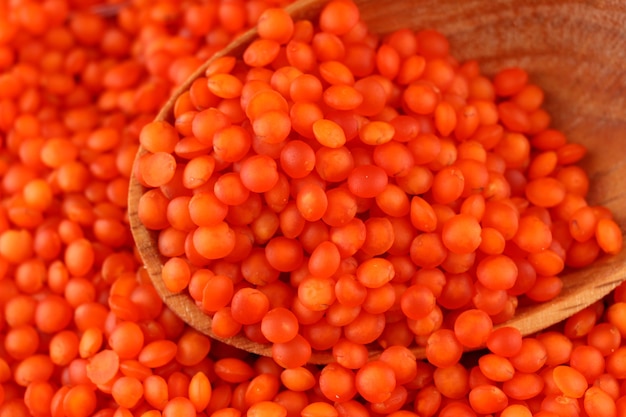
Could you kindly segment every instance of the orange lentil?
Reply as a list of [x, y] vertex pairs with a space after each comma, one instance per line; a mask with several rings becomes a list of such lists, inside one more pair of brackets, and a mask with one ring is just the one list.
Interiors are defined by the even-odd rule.
[[580, 372], [573, 368], [566, 366], [556, 366], [553, 371], [553, 376], [555, 383], [560, 391], [566, 396], [574, 398], [579, 398], [583, 396], [588, 386], [585, 377]]
[[253, 121], [252, 128], [255, 134], [262, 140], [268, 143], [282, 143], [287, 137], [291, 130], [291, 121], [290, 117], [286, 112], [278, 111], [269, 111], [260, 115]]
[[498, 290], [501, 289], [505, 290], [510, 288], [514, 285], [518, 270], [513, 260], [505, 255], [494, 255], [485, 258], [478, 263], [476, 274], [477, 278], [481, 284], [490, 289]]
[[3, 232], [0, 236], [0, 253], [5, 259], [11, 263], [17, 264], [24, 261], [32, 256], [32, 234], [26, 230], [16, 230], [10, 229]]
[[288, 111], [288, 106], [285, 98], [276, 91], [268, 89], [269, 90], [264, 90], [253, 93], [244, 109], [247, 117], [251, 120], [254, 120], [263, 113], [271, 110], [284, 111]]
[[292, 37], [294, 29], [294, 23], [289, 15], [284, 10], [277, 8], [269, 8], [260, 15], [257, 21], [259, 36], [265, 39], [272, 39], [282, 44], [287, 42]]
[[271, 64], [278, 55], [280, 51], [280, 44], [272, 39], [259, 39], [252, 42], [246, 49], [243, 54], [243, 59], [246, 64], [252, 67], [261, 67]]
[[389, 118], [396, 113], [387, 107], [386, 108], [387, 100], [391, 92], [391, 87], [388, 80], [382, 78], [377, 75], [373, 75], [357, 80], [354, 85], [355, 89], [363, 95], [364, 99], [360, 106], [359, 105], [355, 111], [360, 115], [367, 116], [375, 116], [382, 115], [386, 110], [390, 113]]
[[389, 123], [381, 121], [373, 121], [366, 124], [359, 129], [359, 137], [362, 142], [368, 145], [382, 145], [388, 143], [393, 138], [395, 131], [394, 127]]
[[419, 284], [415, 284], [408, 287], [401, 297], [400, 302], [400, 306], [403, 313], [410, 319], [417, 320], [426, 316], [435, 308], [435, 297], [432, 291], [424, 285]]
[[342, 146], [346, 143], [346, 138], [344, 132], [339, 125], [331, 120], [324, 119], [320, 119], [313, 122], [312, 127], [312, 133], [316, 140], [322, 145], [329, 148], [338, 148]]
[[342, 84], [335, 85], [332, 85], [323, 91], [322, 97], [324, 103], [333, 109], [345, 111], [354, 110], [362, 104], [364, 99], [363, 95], [355, 88], [351, 86]]
[[464, 346], [471, 347], [479, 347], [485, 344], [491, 332], [493, 324], [491, 318], [483, 311], [476, 309], [472, 309], [462, 312], [455, 321], [454, 332], [457, 338]]
[[614, 352], [621, 344], [621, 335], [616, 327], [609, 323], [599, 323], [591, 329], [587, 336], [587, 342], [589, 346], [595, 347], [601, 352], [604, 357]]
[[437, 172], [434, 177], [431, 190], [432, 190], [434, 201], [440, 204], [448, 204], [458, 199], [462, 194], [465, 184], [465, 177], [462, 171], [456, 167], [452, 166], [448, 166]]
[[395, 375], [392, 368], [385, 363], [379, 360], [375, 360], [367, 363], [358, 370], [355, 376], [355, 385], [358, 393], [368, 401], [375, 403], [383, 402], [389, 398], [396, 385]]
[[314, 52], [320, 61], [324, 62], [336, 60], [343, 58], [345, 54], [345, 46], [341, 38], [334, 34], [326, 32], [318, 32], [313, 35], [311, 42]]
[[176, 344], [168, 340], [159, 340], [147, 344], [142, 348], [137, 357], [140, 363], [153, 368], [167, 364], [171, 359], [175, 357], [177, 349]]
[[320, 27], [322, 31], [338, 35], [344, 35], [358, 23], [359, 19], [359, 12], [356, 6], [352, 3], [332, 2], [325, 6], [320, 14], [319, 21]]
[[556, 174], [556, 178], [564, 184], [567, 191], [578, 195], [585, 196], [589, 189], [589, 180], [585, 172], [581, 167], [574, 165], [569, 165], [561, 168]]
[[339, 415], [338, 413], [332, 405], [328, 403], [324, 402], [314, 402], [307, 405], [301, 412], [302, 417], [309, 417], [326, 416], [330, 417]]
[[452, 105], [447, 102], [439, 102], [436, 107], [434, 112], [435, 118], [435, 125], [439, 133], [443, 136], [449, 136], [455, 129], [457, 125], [457, 114], [455, 110]]
[[214, 259], [223, 257], [227, 255], [234, 249], [235, 243], [235, 233], [225, 222], [221, 221], [216, 224], [209, 226], [200, 226], [193, 232], [192, 239], [193, 245], [200, 255], [208, 259]]
[[79, 354], [81, 358], [87, 358], [98, 352], [100, 350], [103, 340], [103, 336], [101, 330], [97, 328], [88, 328], [83, 334], [80, 341], [79, 348]]
[[486, 342], [488, 349], [494, 353], [506, 357], [510, 357], [517, 354], [520, 350], [522, 345], [522, 335], [516, 328], [510, 327], [503, 327], [493, 331], [489, 336]]
[[163, 266], [162, 275], [164, 283], [170, 292], [179, 292], [188, 286], [191, 277], [191, 273], [188, 265], [186, 261], [180, 258], [175, 257], [167, 260]]
[[596, 226], [595, 236], [601, 249], [605, 252], [611, 254], [616, 254], [620, 252], [623, 246], [623, 236], [620, 228], [614, 220], [610, 219], [599, 219]]
[[547, 331], [537, 335], [537, 339], [543, 343], [546, 349], [547, 355], [546, 365], [550, 366], [561, 365], [569, 361], [573, 348], [573, 343], [564, 335], [557, 332]]
[[583, 406], [585, 411], [590, 417], [601, 416], [611, 416], [618, 415], [617, 406], [616, 402], [604, 391], [600, 388], [596, 387], [590, 387], [586, 392], [584, 397]]
[[383, 169], [375, 165], [365, 164], [354, 168], [348, 176], [347, 183], [349, 190], [357, 197], [369, 198], [374, 197], [384, 190], [388, 183], [388, 177]]
[[278, 175], [276, 162], [272, 159], [263, 155], [256, 155], [245, 159], [241, 164], [240, 173], [240, 177], [245, 187], [249, 189], [250, 191], [259, 193], [268, 191], [275, 185], [278, 180]]
[[617, 328], [621, 335], [623, 339], [626, 334], [623, 324], [617, 319], [620, 317], [620, 312], [622, 312], [626, 306], [623, 301], [619, 301], [609, 306], [606, 312], [608, 322]]
[[211, 384], [205, 373], [200, 371], [192, 376], [189, 386], [189, 398], [198, 412], [203, 411], [207, 407], [210, 402], [212, 393]]
[[314, 159], [315, 172], [324, 180], [332, 182], [337, 182], [345, 180], [355, 165], [353, 156], [345, 145], [337, 148], [329, 148], [323, 147], [315, 152]]
[[96, 410], [97, 404], [97, 399], [95, 391], [93, 388], [85, 385], [76, 385], [68, 390], [66, 394], [64, 395], [62, 403], [62, 408], [64, 415], [75, 417], [89, 415]]
[[534, 338], [523, 338], [520, 351], [510, 357], [510, 359], [513, 365], [518, 371], [531, 373], [536, 371], [541, 368], [547, 359], [546, 349], [540, 341]]
[[25, 388], [30, 382], [40, 381], [41, 382], [48, 381], [51, 377], [54, 370], [54, 365], [48, 355], [40, 354], [34, 354], [18, 362], [13, 372], [13, 379], [16, 384]]
[[338, 85], [342, 84], [347, 85], [353, 85], [355, 81], [354, 76], [348, 67], [339, 61], [326, 61], [319, 64], [320, 77], [327, 82], [332, 85]]
[[296, 205], [300, 213], [304, 219], [310, 222], [320, 220], [326, 212], [328, 205], [328, 198], [323, 188], [316, 184], [312, 183], [306, 184], [298, 191], [296, 198]]
[[113, 383], [111, 394], [116, 403], [123, 407], [129, 408], [133, 408], [143, 396], [143, 386], [140, 381], [133, 377], [122, 376]]
[[149, 155], [141, 159], [142, 178], [149, 186], [157, 187], [167, 184], [174, 176], [176, 166], [176, 162], [174, 158], [171, 154], [164, 152], [158, 152]]
[[486, 354], [479, 358], [478, 366], [484, 376], [493, 381], [500, 382], [507, 381], [514, 377], [515, 371], [513, 366], [507, 358], [493, 354]]
[[557, 156], [560, 164], [564, 165], [568, 165], [579, 161], [587, 154], [587, 149], [583, 145], [575, 143], [568, 143], [560, 147], [557, 151]]
[[167, 382], [162, 376], [156, 375], [151, 375], [146, 377], [142, 384], [144, 392], [144, 399], [153, 407], [162, 411], [168, 400]]
[[72, 309], [68, 302], [63, 298], [56, 295], [49, 295], [39, 301], [39, 302], [36, 308], [34, 318], [36, 327], [42, 332], [51, 334], [62, 330], [67, 327], [72, 319]]
[[272, 357], [279, 365], [285, 368], [293, 368], [303, 366], [310, 359], [311, 353], [311, 345], [300, 335], [296, 335], [294, 338], [287, 342], [283, 343], [276, 343], [272, 345]]
[[510, 96], [520, 92], [527, 82], [528, 78], [528, 74], [522, 69], [514, 67], [504, 69], [498, 72], [494, 78], [493, 83], [496, 94], [503, 96]]
[[462, 354], [462, 346], [456, 337], [453, 331], [448, 329], [438, 329], [429, 336], [426, 347], [426, 357], [431, 363], [439, 367], [451, 366], [459, 360]]
[[381, 361], [385, 362], [393, 368], [395, 375], [397, 384], [404, 384], [413, 381], [417, 376], [418, 372], [417, 365], [414, 359], [415, 355], [407, 348], [403, 346], [390, 346], [383, 351], [380, 357]]
[[439, 91], [432, 83], [425, 81], [415, 81], [408, 85], [403, 94], [404, 101], [409, 109], [416, 114], [425, 115], [432, 114], [435, 110], [440, 101], [440, 96]]
[[447, 221], [443, 224], [442, 233], [443, 242], [447, 249], [455, 253], [472, 253], [477, 249], [481, 242], [481, 229], [477, 219], [475, 217], [465, 214], [458, 214]]
[[316, 102], [322, 97], [323, 91], [323, 86], [320, 80], [316, 77], [310, 74], [302, 74], [292, 81], [289, 88], [289, 97], [295, 102]]
[[165, 406], [162, 411], [162, 416], [164, 417], [185, 416], [183, 417], [192, 416], [196, 413], [196, 411], [192, 401], [184, 397], [176, 397], [169, 400]]

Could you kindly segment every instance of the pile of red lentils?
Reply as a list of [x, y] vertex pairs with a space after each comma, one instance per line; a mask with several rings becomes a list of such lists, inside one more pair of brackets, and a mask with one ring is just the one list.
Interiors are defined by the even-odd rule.
[[[492, 79], [482, 76], [476, 62], [457, 63], [444, 36], [435, 30], [401, 30], [381, 38], [369, 33], [353, 4], [346, 0], [331, 1], [316, 22], [290, 20], [280, 0], [165, 1], [19, 0], [0, 4], [0, 417], [359, 417], [388, 415], [394, 417], [625, 417], [626, 409], [626, 286], [547, 331], [525, 338], [513, 327], [492, 327], [512, 317], [518, 304], [547, 301], [560, 293], [562, 270], [583, 267], [622, 248], [622, 235], [610, 212], [585, 201], [590, 181], [578, 164], [587, 151], [550, 126], [550, 115], [542, 109], [543, 93], [522, 68], [505, 68]], [[162, 276], [171, 292], [187, 292], [213, 319], [213, 331], [223, 337], [244, 333], [250, 340], [273, 344], [273, 358], [258, 357], [217, 342], [187, 326], [162, 303], [138, 258], [128, 225], [127, 196], [130, 175], [136, 175], [148, 189], [140, 205], [140, 220], [158, 234], [159, 251], [168, 258]], [[172, 122], [152, 122], [172, 91], [218, 50], [258, 21], [260, 36], [240, 58], [220, 58], [176, 101]], [[331, 350], [336, 362], [324, 366], [306, 364], [314, 350]], [[427, 360], [415, 360], [412, 346], [426, 346]], [[369, 345], [384, 349], [379, 358], [368, 360]], [[140, 144], [148, 151], [133, 167]], [[481, 346], [479, 353], [462, 353]]]

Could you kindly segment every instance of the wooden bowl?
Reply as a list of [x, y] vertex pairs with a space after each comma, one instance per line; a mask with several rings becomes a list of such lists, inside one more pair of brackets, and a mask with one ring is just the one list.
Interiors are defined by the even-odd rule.
[[[552, 125], [566, 134], [570, 141], [586, 145], [590, 151], [583, 163], [592, 181], [588, 201], [609, 207], [623, 230], [626, 223], [626, 4], [620, 0], [575, 1], [571, 0], [540, 0], [532, 2], [520, 2], [516, 0], [356, 0], [363, 19], [373, 32], [383, 34], [402, 28], [434, 28], [446, 35], [450, 42], [453, 55], [461, 61], [476, 59], [487, 76], [505, 67], [520, 66], [530, 74], [530, 79], [545, 91], [545, 107], [552, 117]], [[541, 307], [539, 320], [528, 311], [520, 310], [515, 319], [509, 323], [524, 329], [524, 333], [532, 333], [560, 321], [608, 293], [625, 278], [624, 264], [626, 255], [622, 254], [601, 261], [591, 267], [564, 277], [565, 287], [560, 298]], [[133, 177], [130, 185], [129, 200], [129, 215], [136, 244], [156, 288], [166, 304], [193, 327], [213, 337], [210, 329], [211, 321], [186, 294], [172, 294], [165, 288], [160, 275], [163, 260], [156, 249], [155, 234], [142, 226], [137, 217], [138, 197], [145, 191]], [[301, 0], [288, 8], [295, 18], [315, 18], [326, 1]], [[223, 341], [254, 353], [271, 356], [270, 347], [253, 343], [241, 336]], [[203, 75], [206, 64], [189, 79], [163, 108], [157, 118], [172, 121], [172, 109], [176, 96], [187, 89], [195, 78]], [[252, 29], [218, 55], [239, 55], [257, 33]], [[328, 354], [315, 354], [310, 362], [323, 364], [331, 359]], [[423, 350], [416, 349], [417, 356], [423, 357]]]

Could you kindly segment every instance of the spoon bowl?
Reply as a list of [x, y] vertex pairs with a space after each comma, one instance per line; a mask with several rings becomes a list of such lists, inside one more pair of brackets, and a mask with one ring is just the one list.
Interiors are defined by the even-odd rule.
[[[552, 117], [552, 125], [565, 133], [569, 140], [587, 146], [589, 153], [582, 164], [589, 176], [591, 184], [588, 199], [590, 203], [608, 207], [623, 230], [626, 220], [626, 74], [623, 67], [626, 60], [626, 6], [619, 0], [592, 1], [544, 0], [521, 4], [514, 0], [470, 0], [463, 2], [452, 0], [354, 0], [361, 10], [361, 16], [372, 32], [382, 34], [403, 28], [434, 28], [446, 35], [450, 42], [453, 55], [460, 61], [471, 59], [478, 60], [483, 73], [491, 76], [504, 67], [520, 66], [528, 72], [533, 82], [544, 90], [546, 99], [545, 107]], [[516, 327], [525, 335], [534, 333], [561, 321], [605, 296], [626, 279], [626, 250], [617, 255], [604, 258], [585, 269], [563, 272], [564, 287], [560, 295], [551, 301], [518, 308], [514, 318], [503, 324]], [[169, 293], [161, 277], [161, 270], [164, 260], [157, 249], [155, 233], [145, 228], [139, 220], [137, 210], [139, 198], [146, 191], [133, 176], [130, 181], [128, 215], [136, 245], [155, 288], [167, 306], [191, 326], [205, 334], [241, 349], [260, 355], [271, 356], [271, 346], [252, 342], [242, 335], [224, 340], [211, 333], [211, 317], [204, 313], [186, 293]], [[173, 107], [177, 96], [186, 91], [195, 79], [204, 75], [205, 70], [215, 58], [227, 55], [240, 56], [245, 48], [257, 35], [253, 28], [210, 59], [186, 82], [175, 92], [157, 116], [158, 120], [173, 120]], [[294, 19], [315, 19], [326, 0], [301, 0], [287, 7]], [[310, 363], [327, 363], [334, 360], [328, 352], [314, 352]], [[418, 358], [425, 357], [424, 348], [416, 347], [412, 349]], [[373, 348], [369, 353], [373, 357], [381, 352]]]

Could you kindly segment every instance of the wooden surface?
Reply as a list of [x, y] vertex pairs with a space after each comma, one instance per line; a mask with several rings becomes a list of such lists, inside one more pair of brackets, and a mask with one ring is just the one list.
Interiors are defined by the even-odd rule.
[[[564, 0], [521, 1], [517, 0], [423, 0], [359, 0], [359, 6], [363, 17], [373, 31], [383, 34], [399, 28], [435, 28], [447, 35], [451, 43], [454, 56], [460, 60], [475, 59], [479, 61], [484, 72], [489, 75], [504, 67], [518, 65], [529, 71], [531, 81], [542, 87], [546, 94], [546, 107], [552, 116], [553, 126], [562, 130], [571, 141], [586, 144], [591, 151], [583, 163], [591, 178], [590, 202], [607, 206], [612, 211], [623, 230], [626, 222], [626, 3], [619, 0], [572, 1]], [[533, 333], [562, 320], [607, 294], [626, 277], [626, 256], [624, 252], [618, 256], [603, 260], [592, 267], [563, 276], [565, 287], [561, 296], [551, 302], [525, 309], [520, 309], [515, 319], [508, 323], [517, 326], [525, 334]], [[137, 218], [137, 202], [144, 189], [132, 178], [129, 193], [129, 215], [132, 231], [140, 253], [157, 290], [168, 306], [192, 326], [211, 336], [209, 319], [186, 294], [169, 294], [160, 277], [162, 260], [156, 251], [154, 234], [142, 227]], [[320, 11], [323, 1], [302, 0], [289, 8], [295, 16], [312, 18]], [[269, 356], [271, 348], [250, 343], [247, 339], [238, 337], [224, 341], [255, 353]], [[256, 34], [253, 29], [225, 50], [222, 54], [239, 54]], [[158, 118], [171, 119], [173, 99], [161, 111]], [[322, 363], [330, 359], [329, 354], [315, 354], [311, 362]], [[415, 349], [416, 356], [423, 357], [423, 349]], [[184, 91], [191, 84], [193, 77], [179, 91]], [[202, 75], [205, 67], [196, 72], [196, 77]]]

